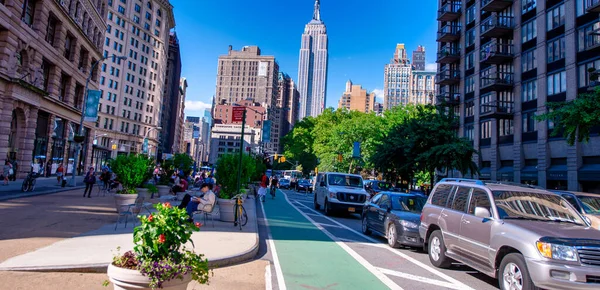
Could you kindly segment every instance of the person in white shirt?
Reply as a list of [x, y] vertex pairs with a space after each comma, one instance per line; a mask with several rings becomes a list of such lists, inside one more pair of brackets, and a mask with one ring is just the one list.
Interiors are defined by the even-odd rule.
[[193, 219], [193, 213], [200, 210], [203, 211], [212, 211], [212, 207], [214, 206], [216, 200], [216, 196], [209, 188], [209, 184], [205, 183], [201, 185], [200, 196], [192, 196], [189, 201], [189, 202], [186, 206], [186, 210], [191, 219]]

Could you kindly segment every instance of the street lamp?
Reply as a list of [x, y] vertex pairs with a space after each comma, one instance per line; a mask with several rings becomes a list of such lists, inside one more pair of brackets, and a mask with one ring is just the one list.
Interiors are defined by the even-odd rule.
[[[101, 62], [106, 59], [111, 58], [115, 58], [121, 60], [125, 60], [128, 58], [125, 56], [119, 56], [112, 54], [114, 55], [104, 57], [97, 61], [92, 64], [90, 71], [86, 80], [85, 91], [84, 89], [85, 95], [83, 99], [81, 117], [79, 127], [79, 136], [84, 136], [84, 121], [88, 95], [89, 93], [88, 88], [89, 82], [94, 72], [95, 67]], [[71, 186], [76, 187], [76, 180], [75, 178], [79, 161], [78, 162], [79, 152], [81, 149], [81, 143], [84, 141], [80, 139], [81, 140], [75, 140], [76, 144], [77, 144], [76, 149], [74, 156], [74, 162], [72, 171], [72, 175]]]
[[[149, 133], [155, 130], [162, 130], [162, 127], [158, 126], [160, 127], [154, 127], [147, 131], [144, 137], [143, 146], [143, 150], [144, 148], [146, 149], [141, 151], [148, 151], [148, 139]], [[158, 150], [157, 151], [158, 153]]]

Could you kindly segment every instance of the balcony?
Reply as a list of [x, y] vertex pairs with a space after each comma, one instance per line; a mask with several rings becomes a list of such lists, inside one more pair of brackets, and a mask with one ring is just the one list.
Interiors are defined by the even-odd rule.
[[592, 12], [600, 13], [600, 0], [585, 0], [587, 1], [586, 5], [587, 9], [587, 12], [593, 13]]
[[437, 102], [438, 105], [447, 106], [455, 106], [460, 104], [460, 94], [458, 93], [443, 92], [436, 96]]
[[514, 1], [512, 0], [482, 0], [481, 3], [481, 10], [489, 12], [498, 12], [503, 10], [507, 8], [512, 5]]
[[453, 63], [459, 60], [460, 60], [460, 50], [455, 47], [447, 46], [442, 46], [437, 54], [437, 62], [440, 63], [448, 64], [449, 63]]
[[506, 101], [497, 101], [495, 93], [490, 97], [491, 101], [485, 102], [480, 105], [480, 118], [485, 118], [483, 117], [501, 119], [512, 118], [514, 113], [514, 103]]
[[461, 13], [461, 9], [462, 3], [461, 1], [450, 1], [446, 3], [445, 3], [438, 12], [438, 16], [437, 20], [440, 21], [452, 21], [456, 20], [460, 17]]
[[511, 44], [499, 43], [496, 41], [492, 41], [492, 42], [482, 45], [480, 58], [481, 62], [489, 64], [499, 64], [509, 62], [513, 60], [514, 56], [514, 46]]
[[481, 37], [499, 38], [508, 36], [512, 36], [514, 28], [514, 17], [506, 16], [493, 16], [484, 20], [481, 24]]
[[452, 42], [456, 41], [460, 39], [461, 27], [457, 25], [446, 25], [441, 28], [438, 32], [437, 39], [438, 42]]
[[451, 85], [460, 82], [460, 71], [458, 70], [443, 70], [436, 74], [436, 84], [441, 85]]
[[484, 90], [482, 89], [497, 91], [512, 90], [514, 83], [514, 74], [509, 72], [498, 72], [495, 66], [485, 70], [480, 73], [480, 89]]

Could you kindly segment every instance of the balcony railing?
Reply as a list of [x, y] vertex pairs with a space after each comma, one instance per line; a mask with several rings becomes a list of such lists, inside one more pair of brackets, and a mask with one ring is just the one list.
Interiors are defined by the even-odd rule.
[[462, 1], [450, 1], [441, 6], [443, 7], [439, 10], [438, 11], [438, 21], [453, 21], [459, 18], [461, 14]]
[[492, 16], [484, 20], [481, 24], [481, 37], [492, 37], [497, 38], [505, 36], [512, 36], [514, 28], [514, 17], [506, 16]]
[[457, 61], [460, 60], [460, 51], [458, 48], [449, 46], [442, 46], [437, 54], [437, 62], [440, 63], [452, 63]]
[[514, 57], [514, 47], [512, 44], [498, 43], [497, 41], [493, 41], [486, 44], [482, 45], [480, 58], [481, 62], [492, 64], [498, 64], [507, 62], [511, 61]]
[[438, 106], [439, 105], [453, 106], [461, 104], [460, 103], [460, 94], [458, 93], [443, 92], [436, 96]]
[[596, 13], [600, 12], [600, 0], [586, 0], [587, 2], [586, 1], [587, 12], [596, 12]]
[[495, 66], [485, 70], [480, 73], [481, 78], [480, 79], [480, 89], [488, 89], [496, 91], [509, 90], [513, 89], [514, 81], [514, 74], [509, 72], [498, 72]]
[[494, 12], [498, 12], [503, 10], [512, 5], [514, 1], [512, 0], [482, 0], [481, 3], [481, 8], [483, 11]]
[[514, 102], [510, 101], [500, 101], [496, 100], [496, 94], [493, 94], [490, 101], [480, 104], [480, 117], [486, 117], [501, 118], [499, 119], [510, 117], [514, 114]]
[[446, 25], [441, 28], [438, 32], [437, 39], [438, 42], [452, 42], [456, 41], [460, 38], [461, 28], [460, 26], [456, 25]]
[[460, 71], [458, 70], [443, 70], [436, 74], [436, 84], [443, 85], [449, 85], [457, 83], [460, 81]]

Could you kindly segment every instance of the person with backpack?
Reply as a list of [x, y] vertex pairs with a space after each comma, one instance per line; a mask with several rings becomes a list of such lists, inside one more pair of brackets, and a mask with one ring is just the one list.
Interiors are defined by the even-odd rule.
[[91, 198], [91, 194], [93, 186], [96, 182], [96, 179], [94, 169], [93, 167], [90, 167], [88, 172], [87, 173], [84, 178], [84, 182], [86, 185], [86, 187], [83, 196], [84, 197], [85, 197], [87, 192], [87, 198]]

